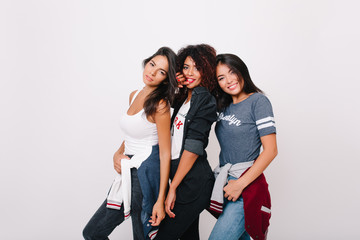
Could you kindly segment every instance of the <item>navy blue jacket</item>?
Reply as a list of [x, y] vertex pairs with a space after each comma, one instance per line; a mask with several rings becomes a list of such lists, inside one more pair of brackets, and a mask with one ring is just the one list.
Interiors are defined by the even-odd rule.
[[[214, 182], [214, 176], [211, 168], [207, 160], [207, 155], [205, 149], [208, 144], [208, 139], [212, 124], [216, 121], [217, 117], [216, 110], [216, 99], [210, 94], [206, 88], [202, 87], [195, 87], [193, 90], [190, 102], [190, 108], [185, 118], [182, 148], [180, 152], [180, 158], [184, 150], [194, 153], [199, 155], [193, 166], [184, 178], [178, 187], [176, 201], [185, 204], [196, 200], [202, 192], [202, 187], [209, 181]], [[173, 122], [179, 110], [183, 103], [184, 102], [176, 102], [173, 104], [174, 110], [172, 117], [172, 122]], [[179, 160], [172, 160], [172, 163], [170, 173], [170, 178], [172, 179], [176, 172]]]
[[146, 160], [142, 162], [141, 166], [138, 168], [137, 173], [139, 180], [142, 192], [143, 197], [142, 202], [142, 215], [141, 213], [142, 220], [145, 239], [150, 239], [148, 235], [152, 230], [158, 229], [158, 227], [152, 227], [149, 222], [153, 207], [157, 200], [159, 192], [160, 180], [160, 168], [159, 149], [159, 145], [152, 146], [152, 151], [150, 155]]

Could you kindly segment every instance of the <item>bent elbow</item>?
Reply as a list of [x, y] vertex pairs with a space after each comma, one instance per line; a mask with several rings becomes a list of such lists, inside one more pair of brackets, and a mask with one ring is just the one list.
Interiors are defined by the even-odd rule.
[[276, 146], [273, 150], [273, 158], [275, 158], [278, 154], [278, 150]]

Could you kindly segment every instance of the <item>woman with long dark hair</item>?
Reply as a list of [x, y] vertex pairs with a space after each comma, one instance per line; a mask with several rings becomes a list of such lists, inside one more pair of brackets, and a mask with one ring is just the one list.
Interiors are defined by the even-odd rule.
[[133, 235], [134, 240], [153, 238], [156, 234], [157, 227], [165, 216], [164, 204], [169, 177], [171, 149], [170, 118], [170, 105], [173, 101], [173, 96], [177, 87], [176, 74], [176, 55], [170, 48], [162, 47], [155, 54], [144, 60], [143, 81], [145, 85], [143, 89], [132, 92], [129, 99], [130, 105], [126, 113], [122, 115], [120, 123], [125, 139], [113, 156], [114, 167], [118, 174], [112, 185], [107, 198], [87, 224], [83, 232], [84, 239], [107, 239], [112, 230], [130, 216], [132, 217]]
[[199, 215], [203, 210], [209, 206], [211, 192], [214, 181], [214, 177], [210, 166], [207, 159], [207, 155], [205, 149], [208, 143], [208, 138], [212, 123], [216, 120], [216, 102], [214, 97], [210, 93], [216, 85], [215, 81], [215, 63], [216, 53], [215, 49], [208, 45], [202, 44], [200, 45], [191, 45], [181, 49], [178, 53], [178, 64], [180, 72], [178, 76], [179, 81], [184, 83], [184, 87], [180, 89], [173, 104], [174, 108], [174, 112], [172, 118], [172, 148], [171, 153], [172, 157], [170, 175], [171, 182], [165, 204], [167, 215], [160, 225], [159, 231], [156, 239], [166, 240], [189, 239], [195, 240], [199, 238], [199, 232], [198, 228], [199, 220]]
[[[267, 184], [263, 172], [271, 162], [277, 154], [276, 133], [275, 123], [271, 103], [258, 87], [252, 82], [248, 69], [243, 61], [234, 54], [219, 54], [216, 59], [217, 64], [216, 71], [217, 81], [216, 95], [219, 114], [215, 130], [221, 148], [219, 165], [215, 170], [216, 180], [211, 199], [210, 211], [218, 218], [210, 236], [209, 240], [249, 240], [250, 236], [254, 239], [265, 239], [271, 213], [271, 203]], [[260, 154], [261, 145], [263, 149]]]

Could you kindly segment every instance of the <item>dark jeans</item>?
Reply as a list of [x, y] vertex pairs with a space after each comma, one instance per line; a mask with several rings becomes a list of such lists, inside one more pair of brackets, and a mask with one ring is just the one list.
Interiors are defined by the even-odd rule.
[[[214, 177], [211, 168], [206, 159], [197, 159], [191, 170], [187, 174], [177, 189], [176, 194], [176, 199], [173, 211], [175, 214], [175, 218], [171, 218], [167, 215], [160, 225], [158, 233], [155, 239], [158, 240], [199, 240], [199, 214], [210, 205], [210, 200], [214, 183]], [[173, 178], [177, 170], [178, 165], [180, 161], [178, 160], [171, 160], [170, 178]]]
[[[85, 227], [83, 231], [83, 235], [86, 240], [102, 240], [109, 239], [108, 237], [115, 228], [124, 221], [124, 213], [123, 204], [120, 210], [110, 209], [106, 207], [106, 199], [90, 220]], [[143, 197], [136, 169], [132, 167], [131, 172], [131, 215], [133, 231], [133, 240], [144, 240], [143, 227], [141, 219], [142, 201]]]
[[175, 205], [173, 211], [176, 215], [175, 218], [171, 218], [167, 215], [160, 225], [159, 231], [155, 239], [158, 240], [199, 240], [199, 215], [204, 209], [208, 207], [210, 203], [210, 199], [213, 185], [213, 181], [208, 181], [203, 187], [200, 197], [196, 200], [187, 204], [183, 204], [175, 202]]

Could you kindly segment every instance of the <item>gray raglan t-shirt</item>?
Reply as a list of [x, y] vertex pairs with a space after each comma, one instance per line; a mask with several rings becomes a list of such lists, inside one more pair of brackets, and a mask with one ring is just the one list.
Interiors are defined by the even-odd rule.
[[219, 113], [215, 129], [216, 135], [220, 144], [221, 149], [220, 156], [220, 167], [228, 163], [235, 164], [241, 162], [253, 161], [257, 158], [260, 152], [261, 142], [260, 137], [277, 132], [276, 131], [274, 117], [271, 104], [267, 97], [260, 93], [254, 93], [244, 100], [236, 104], [231, 103], [224, 111]]

